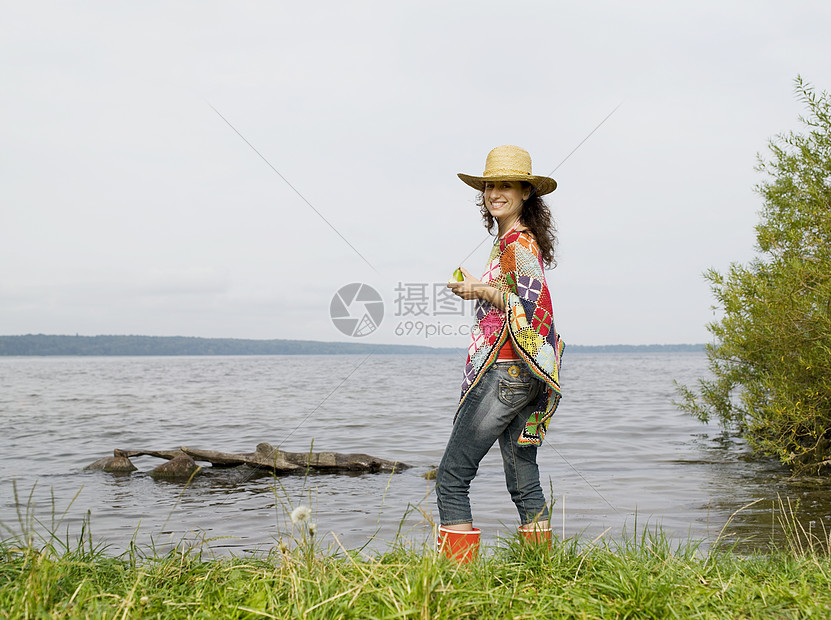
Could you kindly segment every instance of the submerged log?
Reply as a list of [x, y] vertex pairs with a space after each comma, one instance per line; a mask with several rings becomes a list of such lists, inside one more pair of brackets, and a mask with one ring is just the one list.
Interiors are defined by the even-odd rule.
[[175, 449], [171, 450], [115, 450], [128, 457], [145, 456], [151, 456], [171, 460], [177, 457], [186, 454], [180, 449]]
[[[196, 461], [206, 461], [217, 467], [231, 467], [243, 465], [271, 470], [277, 473], [300, 473], [308, 469], [320, 473], [359, 472], [399, 472], [412, 466], [360, 453], [314, 452], [295, 453], [283, 451], [267, 443], [260, 443], [253, 453], [229, 453], [211, 450], [203, 450], [184, 447], [172, 450], [115, 450], [114, 455], [123, 457], [129, 463], [129, 457], [150, 456], [166, 459], [170, 461], [185, 456]], [[93, 467], [108, 459], [100, 459], [86, 469], [103, 469], [103, 467]], [[179, 460], [179, 466], [186, 462]], [[154, 472], [165, 466], [161, 465]]]
[[213, 465], [226, 467], [246, 464], [250, 466], [269, 469], [277, 473], [286, 473], [301, 472], [307, 469], [319, 472], [388, 472], [401, 471], [410, 467], [409, 465], [360, 453], [314, 452], [297, 453], [282, 451], [266, 443], [259, 443], [254, 453], [227, 453], [209, 450], [201, 450], [182, 447], [182, 451], [196, 460], [208, 461]]

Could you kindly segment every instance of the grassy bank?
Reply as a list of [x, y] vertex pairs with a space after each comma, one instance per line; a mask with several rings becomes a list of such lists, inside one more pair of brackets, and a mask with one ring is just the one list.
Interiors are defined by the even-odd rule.
[[622, 543], [579, 544], [574, 541], [555, 541], [551, 551], [511, 543], [488, 553], [473, 565], [460, 567], [440, 559], [428, 550], [397, 549], [372, 558], [356, 552], [322, 553], [303, 540], [289, 548], [281, 543], [265, 558], [207, 558], [194, 548], [174, 551], [161, 557], [143, 555], [134, 550], [117, 558], [82, 545], [72, 550], [49, 543], [40, 548], [8, 541], [0, 545], [0, 617], [9, 618], [336, 618], [721, 618], [826, 618], [831, 616], [831, 563], [824, 549], [795, 544], [790, 549], [746, 557], [726, 552], [699, 553], [693, 544], [674, 548], [658, 533]]

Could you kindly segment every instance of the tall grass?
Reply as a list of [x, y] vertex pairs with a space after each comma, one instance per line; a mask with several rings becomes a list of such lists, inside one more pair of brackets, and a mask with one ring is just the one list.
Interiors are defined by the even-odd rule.
[[384, 553], [373, 555], [343, 548], [334, 534], [325, 550], [321, 534], [310, 530], [311, 518], [300, 520], [269, 552], [249, 557], [211, 557], [204, 545], [184, 544], [163, 554], [131, 547], [121, 556], [111, 557], [85, 533], [71, 545], [51, 535], [11, 537], [0, 543], [0, 617], [7, 618], [362, 618], [786, 618], [831, 616], [831, 564], [827, 535], [798, 527], [796, 507], [782, 503], [782, 520], [792, 538], [786, 549], [743, 557], [717, 545], [705, 554], [696, 543], [672, 544], [658, 527], [647, 527], [616, 540], [555, 539], [550, 550], [511, 538], [485, 552], [478, 561], [464, 567], [439, 557], [429, 545], [416, 548], [398, 540]]

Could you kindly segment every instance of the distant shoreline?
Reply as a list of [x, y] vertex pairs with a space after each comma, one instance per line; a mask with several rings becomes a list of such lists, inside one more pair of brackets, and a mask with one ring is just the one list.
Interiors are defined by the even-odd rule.
[[[100, 335], [96, 336], [27, 334], [21, 335], [0, 336], [0, 356], [182, 356], [269, 355], [396, 354], [422, 355], [427, 354], [462, 354], [466, 351], [461, 348], [445, 348], [411, 345], [399, 345], [313, 341], [309, 340], [267, 340], [220, 338], [143, 336], [133, 335]], [[682, 344], [654, 345], [567, 345], [568, 354], [591, 353], [663, 353], [704, 352], [705, 344]]]

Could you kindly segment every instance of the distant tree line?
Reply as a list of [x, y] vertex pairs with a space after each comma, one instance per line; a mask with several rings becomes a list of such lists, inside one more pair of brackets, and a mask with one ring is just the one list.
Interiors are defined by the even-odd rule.
[[[7, 356], [143, 356], [264, 355], [353, 354], [462, 354], [465, 350], [457, 348], [441, 348], [412, 345], [389, 345], [357, 343], [326, 342], [302, 340], [265, 340], [218, 338], [100, 335], [96, 336], [27, 334], [29, 335], [0, 336], [0, 355]], [[702, 345], [681, 344], [677, 345], [611, 345], [589, 346], [573, 345], [568, 347], [568, 353], [657, 353], [702, 352], [706, 346]]]
[[704, 352], [706, 347], [704, 344], [653, 344], [649, 345], [566, 345], [567, 354], [584, 353], [687, 353]]
[[115, 335], [84, 336], [30, 334], [15, 336], [0, 336], [0, 356], [146, 356], [265, 355], [352, 354], [459, 354], [461, 349], [405, 345], [390, 345], [309, 341], [303, 340], [264, 340], [221, 338], [130, 336]]

